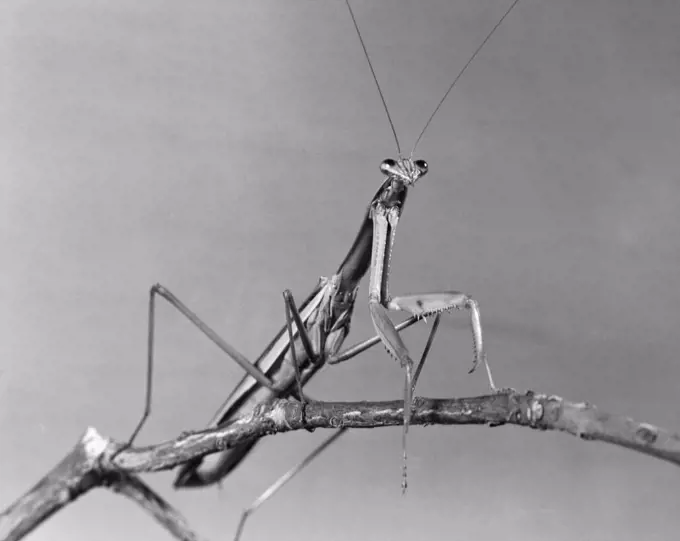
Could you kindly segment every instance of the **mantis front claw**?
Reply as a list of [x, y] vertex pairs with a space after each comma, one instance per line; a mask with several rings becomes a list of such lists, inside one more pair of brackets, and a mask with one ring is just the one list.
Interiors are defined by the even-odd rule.
[[425, 317], [450, 311], [454, 309], [461, 310], [465, 309], [470, 311], [470, 319], [473, 341], [473, 364], [468, 373], [474, 372], [481, 361], [485, 366], [490, 387], [496, 393], [496, 388], [484, 349], [480, 314], [478, 302], [466, 294], [458, 291], [446, 291], [417, 294], [392, 298], [387, 304], [388, 309], [406, 311], [417, 317]]

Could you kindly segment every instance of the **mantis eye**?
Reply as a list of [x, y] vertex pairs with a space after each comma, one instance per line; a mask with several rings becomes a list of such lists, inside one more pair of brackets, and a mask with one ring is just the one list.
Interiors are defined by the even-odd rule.
[[426, 174], [427, 174], [429, 168], [427, 162], [424, 160], [419, 159], [414, 162], [415, 165], [418, 169], [420, 171], [420, 175], [422, 176]]
[[390, 158], [383, 160], [380, 165], [380, 169], [383, 174], [387, 175], [391, 174], [391, 169], [395, 168], [397, 164], [395, 160], [393, 159]]

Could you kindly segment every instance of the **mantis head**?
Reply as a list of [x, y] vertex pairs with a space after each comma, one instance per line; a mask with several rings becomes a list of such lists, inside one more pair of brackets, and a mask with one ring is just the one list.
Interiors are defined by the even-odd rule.
[[411, 158], [400, 158], [396, 160], [389, 158], [382, 161], [380, 167], [381, 172], [386, 176], [394, 176], [401, 180], [408, 187], [414, 185], [419, 178], [428, 173], [428, 163], [421, 159], [415, 160]]

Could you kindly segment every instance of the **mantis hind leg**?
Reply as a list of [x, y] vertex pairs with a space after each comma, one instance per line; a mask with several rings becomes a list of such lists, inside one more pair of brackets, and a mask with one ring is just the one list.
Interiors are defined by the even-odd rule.
[[259, 507], [273, 496], [280, 489], [298, 473], [308, 465], [322, 452], [330, 445], [348, 430], [345, 428], [341, 428], [325, 440], [305, 458], [283, 475], [268, 488], [247, 508], [243, 512], [233, 541], [239, 541], [243, 531], [246, 521]]
[[181, 313], [224, 352], [228, 355], [259, 383], [268, 388], [273, 389], [271, 381], [258, 367], [254, 365], [241, 353], [223, 339], [169, 290], [160, 284], [155, 284], [150, 288], [148, 310], [147, 363], [144, 410], [136, 426], [126, 444], [121, 450], [131, 446], [151, 413], [154, 358], [155, 320], [155, 304], [156, 296], [160, 296]]

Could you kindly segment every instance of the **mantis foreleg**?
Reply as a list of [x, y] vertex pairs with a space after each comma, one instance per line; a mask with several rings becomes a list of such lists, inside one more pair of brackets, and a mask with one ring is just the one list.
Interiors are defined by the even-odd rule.
[[376, 203], [372, 213], [373, 225], [373, 233], [372, 260], [369, 291], [369, 309], [374, 326], [389, 354], [397, 360], [405, 371], [404, 402], [403, 455], [404, 459], [402, 489], [405, 490], [407, 485], [406, 464], [406, 441], [411, 412], [412, 398], [415, 386], [413, 371], [413, 362], [406, 346], [389, 316], [388, 309], [409, 311], [416, 319], [455, 309], [469, 309], [473, 340], [473, 365], [470, 372], [474, 371], [480, 361], [484, 363], [492, 390], [496, 390], [483, 346], [482, 331], [478, 303], [468, 295], [457, 291], [446, 291], [389, 298], [388, 284], [391, 256], [396, 230], [403, 201], [394, 203], [388, 200], [389, 207], [380, 200]]

